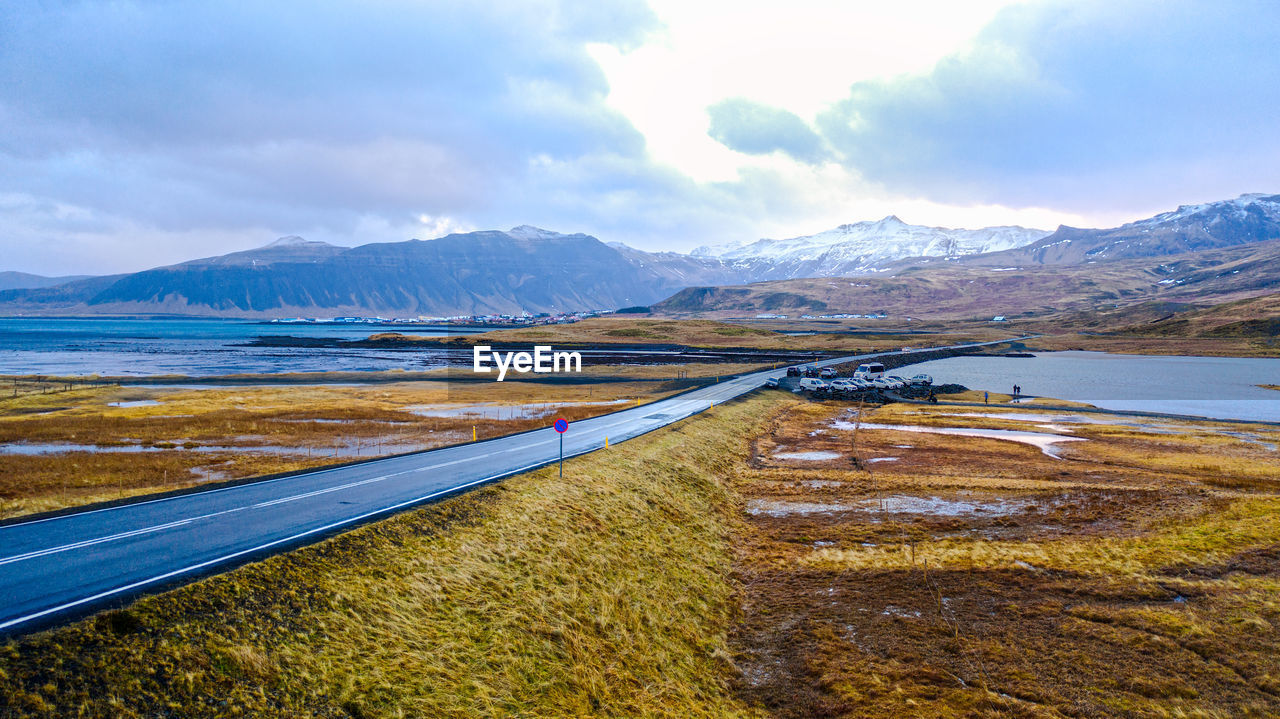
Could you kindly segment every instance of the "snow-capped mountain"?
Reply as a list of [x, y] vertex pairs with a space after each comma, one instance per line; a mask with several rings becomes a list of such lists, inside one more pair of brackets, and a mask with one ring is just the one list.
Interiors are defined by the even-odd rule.
[[1256, 193], [1242, 195], [1234, 199], [1179, 207], [1175, 210], [1109, 229], [1082, 229], [1063, 226], [1053, 233], [1029, 245], [995, 255], [971, 258], [971, 262], [977, 264], [1072, 264], [1110, 260], [1171, 255], [1232, 246], [1280, 238], [1280, 196]]
[[900, 260], [915, 258], [950, 258], [1013, 249], [1030, 244], [1050, 234], [1046, 231], [1015, 226], [1002, 226], [977, 229], [955, 229], [907, 224], [894, 215], [880, 220], [848, 224], [813, 235], [778, 240], [762, 239], [754, 242], [695, 248], [692, 256], [719, 260], [759, 279], [784, 279], [801, 277], [846, 276], [880, 271]]

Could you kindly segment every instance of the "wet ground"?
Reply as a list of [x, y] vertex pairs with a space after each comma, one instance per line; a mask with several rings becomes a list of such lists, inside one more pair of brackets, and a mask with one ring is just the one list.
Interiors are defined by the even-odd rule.
[[[1236, 438], [1211, 425], [1169, 422], [1146, 428], [1116, 417], [988, 413], [890, 407], [855, 416], [843, 405], [792, 404], [752, 446], [752, 458], [739, 476], [745, 524], [736, 570], [742, 588], [742, 619], [732, 635], [742, 697], [778, 716], [1277, 716], [1280, 708], [1280, 607], [1270, 598], [1280, 587], [1280, 529], [1270, 518], [1227, 522], [1241, 506], [1270, 508], [1277, 489], [1266, 478], [1274, 463], [1270, 430], [1245, 428]], [[1176, 551], [1153, 550], [1183, 531]], [[1142, 566], [1147, 551], [1159, 557]]]

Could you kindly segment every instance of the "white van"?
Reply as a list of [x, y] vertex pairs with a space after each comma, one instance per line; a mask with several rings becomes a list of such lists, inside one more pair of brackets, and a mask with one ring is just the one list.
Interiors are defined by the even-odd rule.
[[881, 363], [869, 363], [861, 364], [853, 373], [853, 378], [866, 381], [882, 378], [886, 370], [885, 366]]
[[807, 377], [800, 380], [799, 387], [802, 391], [813, 391], [827, 386], [827, 383], [820, 379], [816, 378]]

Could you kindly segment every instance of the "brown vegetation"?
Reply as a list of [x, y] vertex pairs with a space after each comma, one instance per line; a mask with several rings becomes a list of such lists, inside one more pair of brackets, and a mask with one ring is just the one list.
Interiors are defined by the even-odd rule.
[[[649, 401], [677, 390], [661, 382], [552, 386], [530, 383], [474, 383], [454, 385], [425, 382], [353, 386], [319, 385], [186, 389], [104, 387], [0, 399], [0, 445], [65, 445], [64, 450], [41, 455], [0, 451], [0, 518], [191, 486], [215, 480], [229, 480], [458, 443], [483, 438], [546, 426], [552, 413], [573, 420], [616, 410], [633, 401]], [[467, 409], [484, 412], [477, 417], [464, 414]], [[422, 411], [455, 416], [421, 416]], [[156, 404], [111, 406], [139, 402]]]
[[[1273, 716], [1280, 708], [1280, 608], [1272, 594], [1280, 587], [1280, 487], [1274, 451], [1201, 425], [1161, 424], [1175, 434], [1153, 434], [1122, 423], [1071, 425], [1072, 434], [1089, 439], [1059, 446], [1063, 460], [1047, 456], [1036, 447], [990, 439], [860, 428], [855, 448], [851, 431], [832, 428], [834, 418], [851, 419], [845, 407], [803, 404], [784, 410], [754, 448], [753, 469], [740, 480], [750, 524], [738, 561], [745, 615], [732, 640], [742, 668], [741, 696], [782, 716], [1028, 716]], [[1050, 431], [1010, 419], [949, 417], [946, 409], [891, 406], [868, 413], [867, 421]], [[800, 451], [828, 453], [816, 460], [777, 457]], [[1270, 442], [1278, 438], [1273, 427], [1249, 429]]]
[[499, 485], [413, 512], [68, 626], [0, 645], [0, 717], [309, 716], [332, 717], [736, 717], [760, 716], [733, 697], [726, 638], [734, 603], [729, 577], [731, 528], [738, 519], [722, 473], [740, 460], [769, 402], [758, 399], [727, 405], [676, 426], [566, 463], [564, 478], [549, 469], [510, 478]]

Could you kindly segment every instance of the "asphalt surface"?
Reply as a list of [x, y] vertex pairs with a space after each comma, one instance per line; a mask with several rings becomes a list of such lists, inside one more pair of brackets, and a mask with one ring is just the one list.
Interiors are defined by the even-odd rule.
[[[75, 513], [0, 527], [0, 634], [20, 634], [57, 623], [304, 544], [420, 504], [558, 461], [561, 440], [548, 421], [547, 429], [348, 466], [313, 471], [287, 477]], [[601, 449], [607, 436], [611, 445], [673, 423], [744, 394], [785, 373], [780, 369], [741, 376], [664, 400], [573, 423], [563, 438], [565, 458]], [[880, 353], [818, 361], [819, 366], [885, 355]]]

